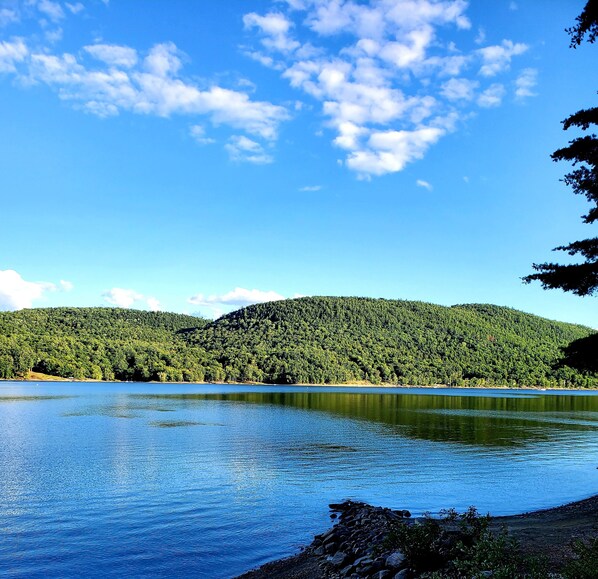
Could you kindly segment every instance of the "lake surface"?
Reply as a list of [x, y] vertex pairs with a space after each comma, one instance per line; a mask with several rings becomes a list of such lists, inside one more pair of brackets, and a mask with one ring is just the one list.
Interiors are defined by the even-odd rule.
[[330, 524], [328, 504], [349, 498], [396, 508], [407, 508], [415, 514], [452, 507], [462, 510], [472, 505], [498, 516], [562, 504], [598, 493], [598, 395], [594, 393], [488, 390], [267, 387], [191, 385], [0, 382], [0, 575], [16, 577], [230, 577], [275, 558], [291, 554]]

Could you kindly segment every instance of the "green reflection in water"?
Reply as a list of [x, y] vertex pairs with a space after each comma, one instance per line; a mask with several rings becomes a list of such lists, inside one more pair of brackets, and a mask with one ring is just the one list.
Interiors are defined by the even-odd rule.
[[61, 400], [65, 399], [76, 398], [76, 396], [64, 395], [46, 395], [28, 396], [22, 395], [24, 396], [0, 396], [0, 403], [5, 402], [37, 401], [54, 400]]
[[107, 405], [91, 405], [79, 410], [70, 412], [66, 412], [61, 415], [65, 417], [104, 416], [118, 418], [136, 418], [140, 416], [139, 411], [163, 412], [177, 412], [172, 408], [167, 408], [148, 405], [131, 404], [129, 399], [122, 399], [117, 404]]
[[190, 421], [180, 420], [182, 421], [157, 421], [149, 422], [150, 426], [162, 428], [174, 428], [178, 427], [199, 426], [224, 426], [223, 424], [202, 422]]
[[550, 395], [479, 396], [398, 394], [307, 392], [280, 392], [276, 393], [251, 392], [223, 394], [177, 394], [141, 395], [142, 398], [175, 400], [189, 405], [206, 400], [274, 405], [312, 411], [321, 411], [343, 417], [387, 425], [402, 435], [411, 438], [486, 446], [516, 446], [553, 439], [567, 433], [598, 432], [598, 396]]

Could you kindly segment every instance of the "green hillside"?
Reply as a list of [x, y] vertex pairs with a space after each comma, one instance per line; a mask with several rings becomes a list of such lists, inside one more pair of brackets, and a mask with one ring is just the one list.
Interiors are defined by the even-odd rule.
[[359, 383], [479, 385], [598, 386], [598, 376], [590, 371], [582, 373], [567, 367], [555, 369], [564, 347], [593, 333], [587, 327], [551, 321], [511, 309], [489, 305], [466, 305], [446, 307], [421, 302], [360, 298], [312, 297], [255, 305], [237, 311], [210, 323], [200, 318], [168, 313], [106, 308], [67, 308], [22, 310], [18, 312], [0, 312], [0, 378], [13, 378], [30, 370], [56, 376], [104, 380], [225, 381], [280, 383]]
[[597, 381], [566, 368], [554, 371], [552, 367], [561, 356], [561, 348], [574, 340], [588, 336], [592, 331], [586, 327], [551, 321], [507, 308], [488, 305], [468, 305], [445, 307], [421, 302], [360, 298], [311, 297], [256, 305], [234, 312], [190, 334], [188, 340], [207, 349], [217, 357], [229, 380], [281, 383], [324, 383], [367, 382], [371, 383], [477, 385], [491, 384], [557, 386], [568, 382], [581, 386], [594, 385]]
[[190, 348], [179, 336], [180, 331], [205, 325], [206, 321], [200, 318], [176, 314], [112, 308], [48, 308], [23, 310], [16, 312], [0, 312], [0, 378], [13, 378], [29, 370], [62, 377], [89, 378], [100, 380], [129, 380], [196, 381], [221, 379], [218, 365], [202, 348]]

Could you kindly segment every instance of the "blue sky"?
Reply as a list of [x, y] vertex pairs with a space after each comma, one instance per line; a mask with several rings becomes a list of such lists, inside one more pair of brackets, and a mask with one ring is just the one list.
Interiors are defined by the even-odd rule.
[[441, 304], [492, 303], [598, 328], [597, 301], [520, 283], [533, 264], [556, 258], [550, 248], [596, 234], [580, 218], [587, 206], [559, 181], [568, 167], [550, 161], [550, 154], [576, 135], [563, 132], [559, 122], [578, 109], [595, 105], [595, 47], [586, 44], [573, 51], [564, 28], [572, 25], [584, 2], [561, 0], [471, 2], [420, 0], [343, 0], [111, 1], [0, 0], [0, 198], [3, 217], [0, 229], [0, 308], [114, 305], [216, 316], [249, 303], [302, 295], [346, 295], [422, 300]]

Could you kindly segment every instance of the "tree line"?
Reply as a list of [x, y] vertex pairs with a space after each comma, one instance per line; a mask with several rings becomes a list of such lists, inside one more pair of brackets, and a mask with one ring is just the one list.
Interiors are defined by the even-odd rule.
[[598, 375], [593, 367], [581, 364], [568, 365], [565, 353], [568, 346], [571, 359], [583, 357], [579, 349], [571, 346], [593, 334], [590, 328], [548, 320], [511, 309], [489, 305], [465, 305], [446, 307], [421, 302], [360, 298], [312, 297], [249, 306], [212, 322], [200, 318], [176, 314], [105, 308], [68, 308], [36, 309], [0, 313], [0, 378], [18, 378], [31, 370], [65, 378], [105, 380], [216, 382], [256, 382], [286, 384], [349, 383], [472, 386], [496, 385], [558, 387], [598, 387]]

